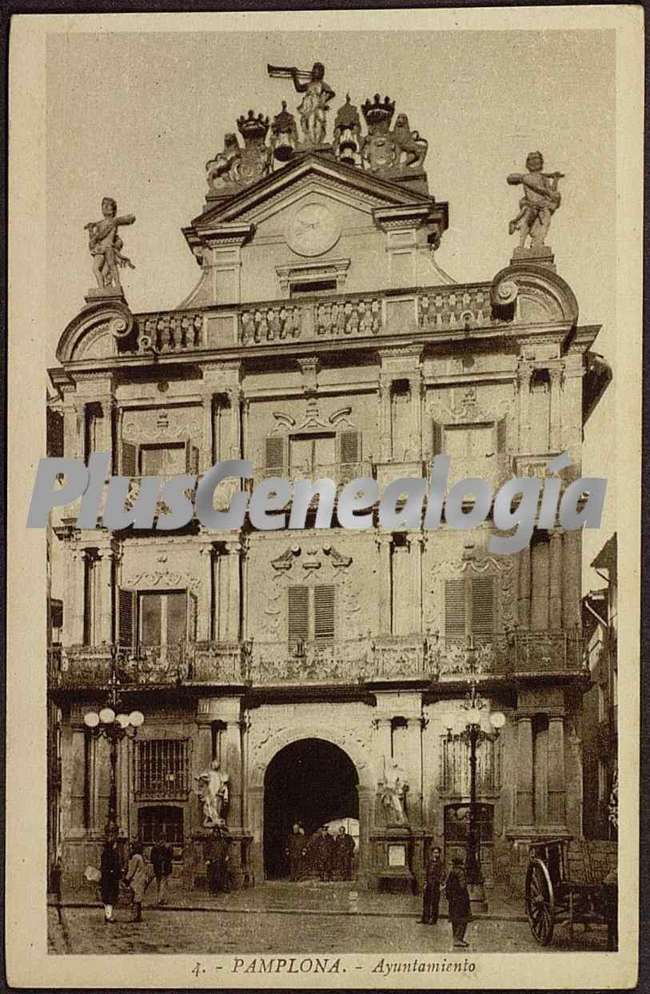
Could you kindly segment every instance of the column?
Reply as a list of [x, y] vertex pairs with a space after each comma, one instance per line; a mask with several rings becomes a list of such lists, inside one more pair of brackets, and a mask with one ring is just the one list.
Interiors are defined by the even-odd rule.
[[202, 414], [202, 443], [200, 452], [199, 471], [202, 474], [206, 473], [211, 467], [215, 460], [215, 451], [216, 447], [214, 415], [214, 396], [212, 390], [203, 392], [201, 396]]
[[411, 565], [412, 585], [411, 633], [420, 633], [422, 628], [423, 607], [422, 602], [422, 594], [423, 584], [422, 580], [424, 549], [426, 541], [426, 536], [422, 534], [410, 535], [408, 541], [412, 561]]
[[379, 554], [378, 580], [379, 586], [378, 594], [379, 604], [379, 617], [378, 632], [380, 636], [390, 634], [392, 626], [391, 619], [392, 612], [391, 575], [391, 553], [392, 535], [387, 533], [380, 533], [375, 536], [375, 540], [378, 546]]
[[391, 460], [392, 456], [391, 400], [391, 380], [380, 373], [378, 392], [379, 402], [379, 430], [380, 452], [380, 462], [387, 462]]
[[389, 715], [382, 717], [373, 719], [373, 725], [377, 731], [378, 735], [379, 777], [380, 780], [384, 774], [384, 759], [389, 762], [392, 755], [392, 719]]
[[226, 585], [226, 596], [225, 641], [235, 642], [239, 640], [241, 622], [240, 615], [241, 611], [240, 598], [240, 556], [242, 549], [241, 543], [237, 541], [226, 541], [227, 555], [222, 563], [222, 568], [227, 576]]
[[562, 571], [562, 547], [563, 541], [561, 529], [553, 529], [550, 534], [550, 565], [549, 574], [550, 578], [549, 591], [549, 628], [554, 632], [562, 628], [562, 586], [563, 582]]
[[69, 566], [67, 590], [64, 605], [64, 619], [67, 611], [69, 620], [65, 625], [66, 633], [66, 640], [69, 645], [79, 645], [83, 644], [84, 622], [84, 593], [85, 571], [85, 550], [76, 548], [69, 551]]
[[561, 434], [561, 395], [564, 369], [563, 364], [549, 365], [550, 389], [550, 430], [549, 447], [552, 452], [559, 451], [562, 443]]
[[64, 432], [64, 454], [66, 458], [81, 458], [83, 454], [84, 427], [84, 413], [85, 405], [76, 400], [74, 396], [68, 396], [69, 392], [65, 391], [65, 398], [63, 406]]
[[[192, 784], [196, 783], [194, 778], [199, 776], [203, 771], [209, 769], [212, 758], [212, 715], [205, 706], [208, 701], [198, 700], [198, 712], [196, 718], [197, 727], [192, 754]], [[203, 830], [203, 813], [200, 800], [194, 795], [191, 800], [190, 815], [191, 830], [193, 835]]]
[[360, 831], [359, 844], [358, 879], [358, 883], [363, 886], [368, 885], [373, 863], [370, 838], [371, 831], [373, 827], [373, 809], [375, 794], [369, 786], [357, 784], [358, 800], [359, 830]]
[[252, 845], [252, 861], [253, 883], [261, 883], [264, 879], [264, 857], [263, 850], [264, 828], [263, 818], [264, 806], [264, 788], [262, 784], [258, 786], [249, 786], [247, 790], [249, 817], [249, 826], [253, 836]]
[[548, 739], [548, 823], [554, 826], [564, 826], [566, 819], [566, 806], [565, 802], [566, 794], [564, 746], [564, 716], [560, 714], [549, 714]]
[[197, 642], [207, 642], [212, 641], [214, 628], [213, 621], [213, 545], [209, 544], [200, 547], [200, 583], [198, 589], [197, 622]]
[[525, 628], [529, 628], [530, 622], [531, 571], [531, 561], [530, 546], [526, 544], [526, 547], [519, 552], [518, 557], [519, 570], [518, 615], [519, 625]]
[[230, 404], [230, 446], [229, 459], [239, 459], [241, 455], [240, 432], [240, 404], [241, 392], [238, 386], [227, 389], [227, 392]]
[[519, 452], [524, 453], [529, 452], [530, 440], [530, 385], [532, 374], [532, 369], [526, 361], [520, 359], [517, 370], [517, 378], [519, 409]]
[[423, 826], [422, 789], [422, 745], [421, 741], [422, 729], [422, 717], [407, 717], [406, 740], [408, 767], [407, 775], [409, 788], [406, 798], [406, 804], [408, 819], [412, 829]]
[[578, 530], [564, 533], [563, 540], [563, 555], [562, 559], [563, 575], [562, 607], [563, 627], [569, 631], [574, 630], [580, 626], [581, 583], [581, 535]]
[[416, 375], [411, 377], [410, 382], [412, 413], [411, 438], [411, 447], [415, 453], [415, 459], [419, 462], [422, 458], [422, 411], [423, 389], [424, 386], [420, 369]]
[[533, 739], [532, 716], [524, 715], [517, 715], [516, 792], [516, 825], [521, 826], [532, 826], [534, 822], [533, 801]]
[[96, 569], [97, 596], [93, 599], [96, 606], [96, 616], [93, 621], [94, 644], [109, 643], [113, 642], [114, 620], [114, 591], [114, 562], [120, 556], [116, 550], [109, 548], [99, 548], [97, 554]]
[[241, 731], [240, 720], [227, 720], [224, 745], [222, 752], [223, 759], [222, 766], [229, 775], [230, 779], [230, 792], [228, 814], [228, 826], [230, 830], [240, 831], [242, 827], [242, 766], [241, 743]]

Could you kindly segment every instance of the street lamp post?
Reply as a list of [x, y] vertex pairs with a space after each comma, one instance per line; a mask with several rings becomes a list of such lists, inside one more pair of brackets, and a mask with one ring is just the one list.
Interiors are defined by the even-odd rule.
[[103, 736], [109, 742], [110, 774], [110, 785], [107, 836], [117, 838], [119, 834], [117, 822], [117, 759], [119, 742], [126, 737], [134, 738], [144, 722], [144, 715], [136, 710], [128, 714], [123, 711], [119, 690], [118, 661], [120, 657], [119, 649], [113, 647], [111, 651], [111, 673], [109, 683], [109, 692], [106, 705], [97, 712], [91, 711], [84, 714], [84, 723], [95, 737]]
[[[478, 818], [479, 810], [477, 799], [477, 746], [482, 741], [494, 741], [505, 723], [505, 715], [498, 711], [490, 712], [477, 690], [476, 649], [473, 642], [473, 637], [469, 635], [466, 653], [466, 657], [469, 674], [469, 690], [465, 700], [460, 706], [465, 714], [462, 718], [464, 725], [460, 733], [460, 739], [469, 745], [470, 787], [469, 821], [467, 839], [466, 873], [471, 905], [474, 911], [484, 912], [488, 909], [480, 858], [480, 834]], [[450, 728], [447, 735], [451, 738], [452, 732]]]

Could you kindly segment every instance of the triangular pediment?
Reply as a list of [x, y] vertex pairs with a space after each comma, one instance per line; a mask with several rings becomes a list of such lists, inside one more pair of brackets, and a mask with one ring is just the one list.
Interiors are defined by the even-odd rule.
[[191, 227], [198, 232], [223, 224], [235, 222], [258, 223], [307, 193], [321, 193], [369, 213], [378, 208], [425, 206], [435, 204], [432, 197], [405, 187], [397, 182], [385, 180], [337, 162], [313, 155], [308, 155], [286, 166], [231, 197], [220, 201], [193, 220]]

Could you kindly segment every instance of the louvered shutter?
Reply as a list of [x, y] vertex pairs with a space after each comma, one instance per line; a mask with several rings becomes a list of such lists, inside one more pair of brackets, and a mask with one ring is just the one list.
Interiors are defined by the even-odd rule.
[[501, 418], [496, 424], [496, 448], [497, 452], [505, 452], [507, 448], [507, 422], [505, 418]]
[[465, 641], [465, 582], [463, 578], [454, 578], [445, 580], [445, 636], [447, 640], [456, 641]]
[[494, 618], [494, 577], [473, 577], [472, 582], [472, 633], [478, 640], [489, 638], [495, 629]]
[[309, 639], [309, 588], [302, 586], [290, 586], [288, 590], [288, 640], [292, 644], [300, 640], [305, 641]]
[[186, 627], [187, 633], [187, 640], [195, 643], [197, 635], [198, 601], [197, 595], [191, 591], [188, 591], [187, 600], [187, 623]]
[[119, 589], [118, 596], [118, 611], [119, 643], [122, 647], [133, 648], [135, 641], [135, 592], [130, 590]]
[[357, 464], [361, 458], [361, 433], [356, 431], [348, 430], [340, 433], [339, 451], [340, 455], [339, 461], [342, 465]]
[[121, 457], [120, 472], [122, 476], [129, 477], [133, 477], [137, 476], [137, 446], [122, 440], [121, 447]]
[[198, 476], [199, 471], [199, 448], [193, 445], [189, 438], [186, 442], [186, 472], [190, 475]]
[[265, 467], [267, 475], [283, 475], [285, 463], [285, 439], [277, 436], [270, 436], [265, 439]]
[[319, 585], [314, 588], [314, 635], [315, 641], [333, 641], [335, 634], [335, 587], [331, 585]]
[[433, 420], [432, 427], [432, 455], [435, 456], [443, 453], [443, 426]]

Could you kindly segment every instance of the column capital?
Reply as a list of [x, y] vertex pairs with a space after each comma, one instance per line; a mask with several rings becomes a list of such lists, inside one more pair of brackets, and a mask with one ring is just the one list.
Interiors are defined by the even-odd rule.
[[548, 371], [550, 380], [553, 385], [562, 384], [565, 370], [565, 364], [560, 362], [548, 365]]
[[374, 540], [377, 546], [381, 548], [390, 547], [393, 541], [393, 533], [376, 533], [374, 536]]

